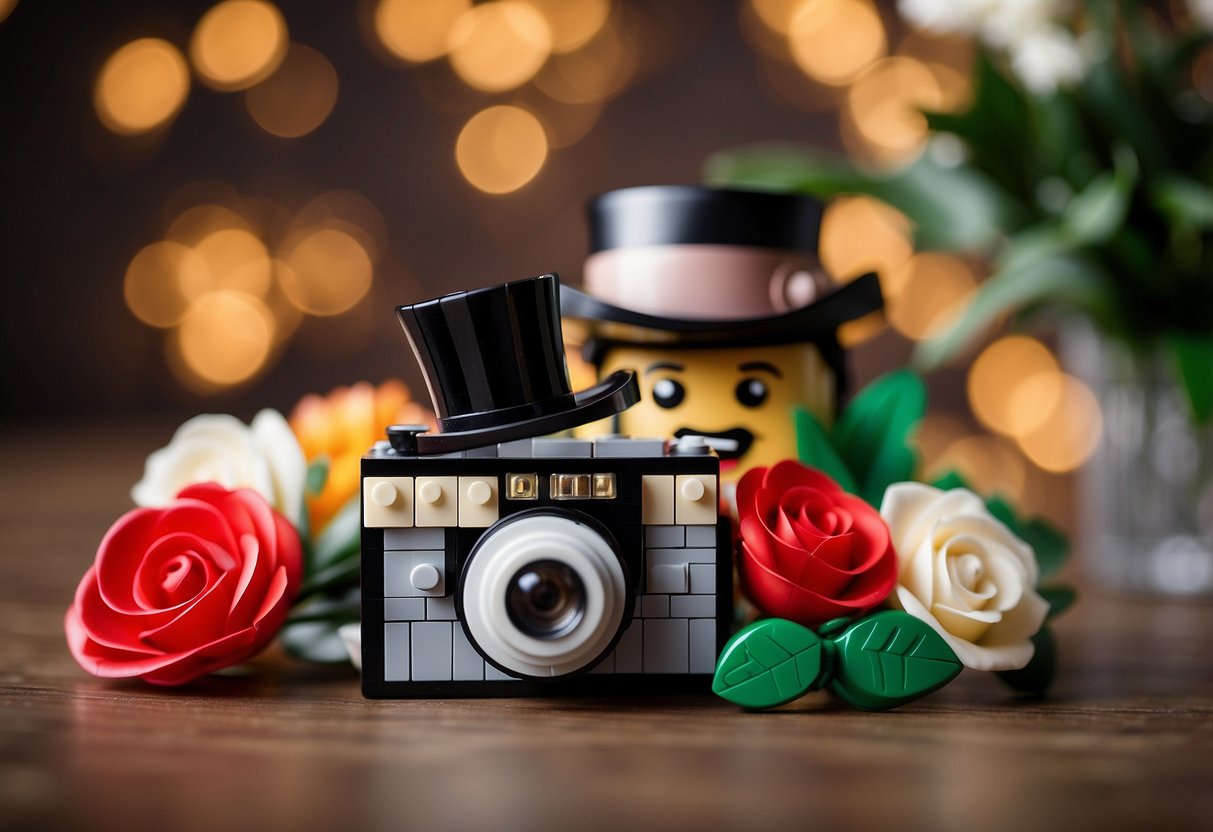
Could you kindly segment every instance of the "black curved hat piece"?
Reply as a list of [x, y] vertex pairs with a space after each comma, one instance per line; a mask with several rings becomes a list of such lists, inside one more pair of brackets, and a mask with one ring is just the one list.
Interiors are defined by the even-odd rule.
[[593, 388], [576, 393], [572, 392], [564, 359], [560, 320], [559, 279], [554, 273], [482, 289], [458, 292], [425, 302], [397, 307], [397, 314], [423, 371], [438, 418], [440, 434], [418, 436], [418, 448], [421, 453], [451, 452], [568, 429], [618, 413], [638, 401], [639, 393], [634, 373], [616, 373]]
[[823, 202], [809, 195], [683, 185], [655, 185], [626, 188], [607, 192], [591, 200], [588, 208], [592, 253], [609, 249], [648, 246], [695, 244], [728, 245], [817, 252], [820, 228], [825, 206]]

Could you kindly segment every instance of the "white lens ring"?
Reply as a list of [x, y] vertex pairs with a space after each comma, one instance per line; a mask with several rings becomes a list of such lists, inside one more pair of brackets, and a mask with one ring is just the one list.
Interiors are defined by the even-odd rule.
[[[566, 675], [586, 667], [604, 652], [618, 632], [625, 609], [626, 583], [620, 560], [610, 543], [590, 526], [556, 514], [538, 512], [509, 521], [485, 534], [477, 544], [464, 573], [461, 587], [464, 625], [476, 645], [488, 657], [506, 670], [525, 676], [546, 678]], [[539, 560], [551, 560], [566, 565], [580, 577], [585, 591], [585, 607], [580, 621], [566, 633], [552, 639], [537, 638], [518, 629], [510, 617], [506, 606], [507, 590], [518, 571]]]

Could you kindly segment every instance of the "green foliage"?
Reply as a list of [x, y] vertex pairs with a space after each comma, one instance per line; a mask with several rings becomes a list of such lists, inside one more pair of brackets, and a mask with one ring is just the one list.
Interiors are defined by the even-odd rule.
[[861, 390], [846, 407], [832, 429], [827, 429], [804, 409], [798, 409], [795, 415], [800, 461], [818, 468], [830, 475], [846, 490], [862, 497], [877, 509], [889, 484], [912, 479], [919, 460], [911, 440], [926, 411], [926, 389], [921, 379], [910, 370], [900, 370], [882, 376]]
[[356, 584], [333, 594], [314, 596], [296, 605], [280, 633], [282, 644], [289, 655], [302, 660], [320, 663], [345, 663], [349, 661], [349, 656], [337, 632], [340, 626], [360, 620], [360, 592]]
[[1057, 663], [1057, 652], [1055, 638], [1050, 627], [1046, 624], [1032, 639], [1035, 649], [1033, 657], [1026, 666], [1020, 669], [997, 672], [998, 677], [1015, 692], [1035, 696], [1044, 696], [1054, 677]]
[[902, 611], [881, 611], [853, 623], [839, 620], [826, 623], [818, 634], [798, 624], [780, 619], [765, 619], [745, 627], [727, 643], [719, 659], [713, 683], [713, 691], [729, 701], [750, 709], [767, 709], [790, 702], [808, 692], [826, 687], [854, 706], [869, 710], [885, 710], [913, 701], [943, 686], [960, 672], [962, 665], [943, 639], [924, 622]]
[[965, 112], [926, 114], [931, 131], [957, 138], [967, 150], [963, 163], [945, 168], [927, 152], [899, 170], [867, 170], [851, 161], [808, 149], [750, 147], [718, 154], [708, 162], [706, 177], [711, 182], [821, 195], [866, 194], [886, 201], [911, 218], [920, 247], [949, 249], [987, 257], [994, 270], [951, 330], [920, 347], [915, 364], [932, 369], [967, 348], [1010, 315], [1021, 321], [1039, 309], [1088, 317], [1108, 336], [1129, 343], [1139, 355], [1168, 351], [1197, 421], [1213, 421], [1213, 168], [1213, 105], [1192, 89], [1192, 66], [1213, 40], [1211, 33], [1181, 26], [1137, 3], [1105, 1], [1089, 4], [1081, 18], [1099, 47], [1079, 84], [1046, 97], [1029, 93], [1006, 69], [1002, 56], [980, 50], [973, 65], [973, 100]]

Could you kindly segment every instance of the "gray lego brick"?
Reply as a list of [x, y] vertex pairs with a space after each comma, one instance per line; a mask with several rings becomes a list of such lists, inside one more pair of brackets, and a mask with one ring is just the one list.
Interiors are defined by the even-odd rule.
[[410, 623], [384, 623], [384, 681], [410, 681]]
[[643, 669], [643, 621], [635, 620], [623, 634], [615, 649], [615, 665], [616, 673], [640, 673]]
[[411, 660], [412, 680], [417, 681], [449, 681], [452, 677], [452, 625], [447, 622], [423, 622], [411, 624]]
[[647, 619], [642, 622], [644, 629], [643, 672], [648, 673], [688, 673], [689, 661], [688, 621], [684, 619]]
[[425, 599], [421, 598], [385, 598], [384, 603], [384, 621], [401, 621], [424, 620], [426, 616]]
[[486, 662], [484, 665], [484, 677], [486, 681], [517, 681], [516, 677], [511, 676], [499, 670]]
[[646, 549], [646, 563], [651, 568], [656, 565], [665, 564], [700, 563], [716, 563], [716, 549], [702, 549], [685, 548], [681, 549]]
[[689, 568], [690, 576], [690, 592], [694, 594], [714, 594], [716, 590], [716, 566], [712, 564], [690, 564]]
[[686, 526], [673, 525], [669, 526], [651, 526], [645, 526], [645, 542], [647, 546], [655, 548], [683, 548], [686, 544]]
[[661, 439], [645, 438], [604, 437], [594, 440], [594, 457], [618, 458], [625, 457], [663, 457], [665, 453], [665, 441]]
[[483, 680], [485, 675], [485, 664], [484, 660], [468, 640], [461, 625], [455, 624], [453, 628], [453, 680]]
[[646, 618], [667, 618], [670, 614], [670, 596], [666, 595], [644, 595], [642, 598], [642, 617]]
[[675, 594], [688, 592], [688, 564], [680, 563], [678, 564], [656, 564], [649, 567], [647, 574], [646, 591], [650, 593], [656, 593]]
[[615, 671], [614, 650], [612, 653], [608, 654], [601, 662], [588, 672], [590, 675], [597, 674], [613, 674]]
[[686, 543], [687, 547], [708, 547], [715, 548], [716, 544], [716, 527], [712, 525], [687, 526]]
[[403, 529], [384, 529], [384, 551], [419, 550], [441, 550], [445, 548], [445, 533], [443, 528], [407, 528]]
[[467, 450], [462, 454], [467, 458], [497, 458], [497, 445], [493, 444]]
[[713, 618], [716, 613], [716, 595], [675, 595], [670, 598], [670, 618]]
[[689, 623], [689, 672], [694, 673], [714, 673], [717, 658], [716, 653], [716, 624], [715, 619], [692, 619]]
[[454, 596], [446, 596], [437, 598], [431, 597], [425, 599], [426, 605], [426, 620], [432, 620], [453, 621], [457, 618], [455, 609]]
[[561, 438], [535, 438], [532, 442], [532, 450], [534, 458], [591, 458], [593, 454], [593, 443], [588, 440]]
[[530, 437], [503, 443], [500, 443], [496, 446], [498, 458], [533, 458], [533, 441]]
[[[439, 597], [445, 593], [445, 553], [441, 551], [395, 551], [384, 553], [384, 597]], [[437, 587], [432, 590], [422, 591], [413, 587], [410, 578], [412, 569], [421, 564], [430, 564], [438, 570], [440, 579]]]

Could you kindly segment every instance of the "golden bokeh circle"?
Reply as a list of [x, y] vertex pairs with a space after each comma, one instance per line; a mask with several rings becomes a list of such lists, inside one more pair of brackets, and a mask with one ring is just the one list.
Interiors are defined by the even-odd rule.
[[887, 161], [902, 160], [919, 151], [929, 131], [923, 110], [937, 110], [944, 105], [944, 94], [937, 76], [920, 61], [904, 56], [894, 56], [881, 59], [870, 65], [847, 89], [843, 113], [845, 122], [868, 153]]
[[266, 298], [273, 281], [272, 262], [264, 243], [250, 231], [238, 228], [225, 228], [211, 233], [198, 242], [194, 250], [206, 265], [202, 281], [192, 285], [183, 283], [182, 288], [186, 296], [197, 299], [213, 291], [232, 291], [259, 298]]
[[190, 42], [189, 51], [194, 68], [204, 82], [215, 89], [230, 91], [248, 88], [270, 76], [279, 66], [287, 52], [288, 38], [286, 22], [277, 7], [263, 0], [223, 0], [205, 13], [196, 25]]
[[110, 131], [124, 135], [134, 135], [149, 132], [169, 122], [183, 106], [189, 90], [189, 70], [184, 58], [176, 47], [164, 40], [153, 38], [143, 38], [126, 44], [113, 53], [102, 66], [94, 91], [94, 106], [101, 121]]
[[610, 15], [611, 7], [609, 0], [526, 0], [527, 4], [536, 8], [548, 22], [551, 33], [551, 50], [555, 53], [568, 53], [576, 50], [594, 38], [606, 23]]
[[178, 324], [187, 312], [190, 299], [182, 289], [182, 275], [188, 280], [197, 280], [189, 276], [205, 272], [206, 266], [201, 257], [191, 248], [165, 239], [146, 246], [133, 257], [124, 275], [124, 297], [131, 312], [144, 323], [157, 328], [170, 328]]
[[871, 4], [862, 0], [814, 0], [801, 4], [794, 12], [787, 32], [790, 51], [795, 64], [810, 78], [827, 85], [843, 85], [852, 80], [873, 62], [885, 55], [887, 48], [885, 29], [879, 14]]
[[937, 335], [953, 322], [969, 301], [977, 285], [975, 276], [969, 265], [957, 257], [941, 253], [925, 252], [914, 255], [897, 270], [886, 312], [890, 325], [904, 336], [914, 340], [923, 340]]
[[[1046, 346], [1036, 339], [1022, 335], [1009, 335], [995, 341], [984, 349], [970, 367], [967, 378], [967, 395], [972, 412], [980, 423], [991, 430], [1009, 436], [1022, 436], [1039, 428], [1055, 408], [1060, 394], [1060, 368], [1056, 359]], [[1050, 388], [1048, 380], [1055, 379]], [[1028, 394], [1020, 393], [1022, 387]]]
[[266, 364], [274, 341], [274, 318], [263, 302], [240, 292], [221, 291], [206, 294], [194, 302], [175, 332], [175, 346], [184, 368], [197, 379], [213, 385], [228, 386], [247, 381], [258, 373]]
[[533, 78], [550, 56], [552, 45], [551, 30], [546, 19], [536, 8], [518, 0], [492, 0], [469, 9], [460, 16], [451, 30], [449, 41], [449, 59], [454, 70], [465, 83], [479, 90], [490, 92], [498, 92], [516, 88]]
[[422, 2], [415, 0], [380, 0], [375, 9], [373, 20], [376, 34], [383, 46], [393, 55], [408, 62], [419, 63], [437, 59], [447, 54], [451, 30], [455, 23], [471, 6], [470, 0], [429, 0]]
[[1053, 473], [1063, 473], [1074, 470], [1087, 460], [1097, 447], [1102, 433], [1102, 414], [1097, 400], [1092, 392], [1084, 383], [1070, 375], [1061, 374], [1061, 392], [1055, 407], [1039, 428], [1016, 439], [1020, 448], [1037, 467]]
[[326, 57], [316, 50], [298, 43], [292, 43], [283, 62], [271, 76], [245, 92], [245, 103], [250, 116], [264, 131], [281, 138], [297, 138], [313, 132], [327, 119], [336, 104], [339, 86], [337, 73]]
[[456, 160], [462, 175], [475, 187], [490, 194], [502, 194], [517, 190], [533, 179], [542, 168], [548, 153], [547, 139], [541, 122], [529, 111], [511, 105], [498, 105], [483, 110], [472, 117], [461, 131], [456, 144]]
[[300, 232], [284, 246], [284, 251], [275, 273], [280, 287], [288, 299], [302, 311], [315, 316], [334, 316], [348, 311], [368, 293], [373, 277], [373, 266], [370, 255], [354, 236], [341, 228], [327, 223]]

